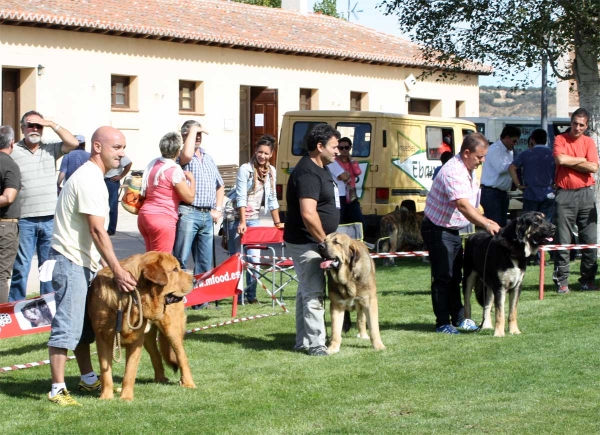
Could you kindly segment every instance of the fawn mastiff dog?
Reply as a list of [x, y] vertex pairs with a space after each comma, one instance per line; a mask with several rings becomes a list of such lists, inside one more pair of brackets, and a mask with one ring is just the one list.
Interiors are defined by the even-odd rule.
[[[128, 301], [135, 293], [127, 294], [120, 291], [109, 268], [103, 268], [92, 282], [88, 305], [89, 313], [96, 336], [102, 387], [100, 399], [113, 399], [112, 363], [113, 357], [113, 343], [115, 338], [119, 303], [121, 298], [123, 311], [121, 342], [126, 351], [125, 371], [120, 398], [124, 400], [133, 400], [133, 390], [143, 344], [150, 355], [155, 375], [154, 382], [167, 382], [160, 354], [175, 371], [179, 368], [181, 372], [180, 386], [196, 389], [183, 345], [186, 320], [182, 298], [192, 290], [192, 276], [182, 271], [176, 258], [169, 254], [158, 252], [149, 252], [142, 255], [138, 254], [121, 261], [121, 265], [137, 279], [139, 295], [141, 300], [141, 314], [135, 301], [129, 315], [127, 311]], [[139, 329], [133, 329], [140, 323]]]
[[480, 305], [484, 307], [481, 329], [492, 329], [491, 314], [492, 303], [495, 307], [495, 337], [505, 337], [505, 320], [504, 307], [507, 293], [509, 296], [509, 333], [520, 334], [517, 322], [517, 306], [528, 257], [537, 253], [540, 245], [551, 243], [556, 227], [544, 219], [544, 214], [537, 212], [529, 212], [516, 219], [512, 220], [494, 237], [485, 232], [480, 232], [470, 236], [466, 243], [464, 254], [464, 280], [463, 284], [465, 317], [471, 318], [470, 298], [472, 289], [475, 288], [476, 298]]
[[378, 319], [378, 305], [376, 292], [375, 265], [365, 244], [351, 238], [347, 234], [333, 233], [328, 235], [323, 243], [319, 244], [319, 251], [324, 260], [321, 264], [321, 268], [327, 270], [328, 276], [328, 285], [331, 315], [332, 335], [328, 351], [331, 354], [339, 352], [345, 311], [357, 310], [357, 323], [360, 337], [368, 340], [369, 336], [366, 331], [366, 324], [368, 324], [372, 346], [376, 350], [386, 349], [381, 340]]

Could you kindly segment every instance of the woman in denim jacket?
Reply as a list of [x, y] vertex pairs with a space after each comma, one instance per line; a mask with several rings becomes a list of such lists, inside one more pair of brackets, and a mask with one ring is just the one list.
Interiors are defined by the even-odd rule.
[[[279, 228], [284, 227], [279, 218], [278, 203], [275, 190], [276, 178], [276, 169], [269, 164], [275, 145], [275, 139], [269, 135], [263, 135], [258, 141], [255, 148], [255, 152], [250, 162], [242, 165], [239, 169], [237, 175], [235, 212], [227, 217], [228, 240], [228, 247], [231, 255], [240, 252], [240, 239], [248, 227], [260, 226], [260, 207], [264, 204], [265, 212], [270, 211], [275, 226]], [[247, 274], [247, 282], [251, 282], [245, 290], [246, 298], [249, 305], [258, 303], [256, 296], [256, 281], [252, 279], [251, 275]], [[248, 255], [259, 255], [251, 250]], [[237, 301], [242, 302], [242, 294]]]

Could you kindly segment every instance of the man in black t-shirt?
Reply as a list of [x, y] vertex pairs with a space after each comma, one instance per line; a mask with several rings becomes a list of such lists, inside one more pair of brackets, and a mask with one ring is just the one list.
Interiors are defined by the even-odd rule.
[[284, 234], [284, 239], [287, 244], [287, 251], [292, 257], [299, 282], [296, 300], [296, 337], [295, 350], [307, 351], [310, 356], [327, 356], [325, 342], [324, 304], [325, 288], [325, 274], [319, 267], [322, 259], [318, 251], [318, 244], [324, 241], [327, 234], [334, 232], [337, 228], [339, 220], [339, 198], [336, 184], [326, 166], [333, 162], [338, 152], [338, 140], [341, 134], [328, 124], [318, 124], [308, 135], [306, 145], [308, 154], [301, 159], [291, 174], [286, 195], [288, 211]]
[[0, 126], [0, 303], [8, 302], [9, 287], [8, 280], [11, 276], [19, 244], [18, 218], [20, 217], [20, 203], [17, 199], [21, 183], [20, 167], [14, 162], [10, 156], [14, 147], [14, 130], [8, 126]]

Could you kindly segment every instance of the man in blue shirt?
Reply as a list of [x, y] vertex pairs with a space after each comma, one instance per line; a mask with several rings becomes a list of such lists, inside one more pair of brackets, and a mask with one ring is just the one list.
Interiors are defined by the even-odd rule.
[[[546, 146], [547, 134], [543, 129], [536, 129], [531, 135], [530, 140], [529, 149], [519, 154], [509, 167], [509, 172], [513, 181], [519, 190], [524, 191], [523, 200], [523, 212], [536, 211], [544, 213], [549, 221], [552, 219], [553, 208], [554, 204], [554, 190], [553, 185], [556, 168], [554, 159], [552, 155], [552, 151]], [[523, 183], [522, 185], [517, 176], [517, 169], [521, 169], [522, 173]]]
[[[544, 213], [548, 221], [552, 221], [555, 197], [553, 184], [556, 169], [555, 160], [550, 149], [546, 146], [547, 138], [547, 134], [545, 130], [541, 129], [536, 129], [531, 134], [528, 145], [529, 149], [519, 154], [508, 168], [511, 177], [517, 188], [524, 192], [523, 199], [523, 212], [536, 211]], [[523, 183], [522, 185], [517, 175], [517, 169], [521, 169]], [[536, 263], [540, 262], [538, 257]]]
[[61, 163], [59, 175], [57, 181], [58, 192], [60, 192], [61, 186], [62, 183], [67, 181], [76, 170], [84, 163], [88, 161], [90, 157], [90, 153], [85, 150], [85, 138], [81, 135], [76, 135], [75, 137], [78, 141], [79, 145], [75, 150], [64, 156]]

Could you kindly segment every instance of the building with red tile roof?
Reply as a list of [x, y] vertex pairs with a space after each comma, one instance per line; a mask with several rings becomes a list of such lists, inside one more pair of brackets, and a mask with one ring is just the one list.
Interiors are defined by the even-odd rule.
[[418, 46], [409, 41], [328, 16], [255, 6], [222, 0], [148, 0], [142, 1], [74, 0], [3, 0], [0, 9], [0, 59], [3, 81], [9, 88], [9, 94], [3, 98], [3, 124], [11, 124], [27, 110], [36, 109], [75, 132], [89, 135], [98, 125], [109, 124], [121, 129], [126, 135], [136, 169], [158, 154], [158, 141], [165, 132], [177, 129], [187, 118], [196, 118], [212, 132], [206, 146], [219, 145], [211, 151], [219, 164], [242, 163], [248, 156], [250, 142], [265, 131], [277, 135], [279, 122], [284, 112], [301, 108], [322, 109], [355, 109], [448, 116], [478, 116], [478, 75], [491, 73], [488, 67], [474, 63], [465, 65], [453, 82], [439, 82], [433, 77], [420, 82], [413, 79], [431, 67], [422, 57]]

